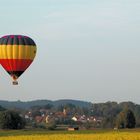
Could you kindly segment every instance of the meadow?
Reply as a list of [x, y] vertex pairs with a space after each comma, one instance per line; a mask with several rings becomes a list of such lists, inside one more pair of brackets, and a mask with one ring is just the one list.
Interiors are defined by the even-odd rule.
[[26, 130], [16, 131], [8, 131], [10, 130], [5, 131], [1, 130], [0, 133], [0, 140], [140, 140], [140, 130], [136, 129], [137, 130], [100, 130], [82, 131], [72, 131], [74, 132], [66, 131], [31, 131]]

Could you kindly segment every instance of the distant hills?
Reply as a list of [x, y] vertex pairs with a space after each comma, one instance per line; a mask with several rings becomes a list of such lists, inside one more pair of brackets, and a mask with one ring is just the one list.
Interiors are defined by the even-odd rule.
[[41, 100], [25, 101], [26, 102], [22, 101], [8, 101], [0, 100], [0, 105], [5, 108], [10, 109], [14, 108], [23, 109], [28, 109], [33, 106], [41, 106], [49, 104], [51, 104], [56, 107], [60, 105], [70, 104], [74, 104], [75, 106], [84, 107], [89, 107], [93, 104], [90, 102], [82, 101], [78, 100], [74, 100], [65, 99], [61, 100], [57, 100], [55, 101], [49, 100]]

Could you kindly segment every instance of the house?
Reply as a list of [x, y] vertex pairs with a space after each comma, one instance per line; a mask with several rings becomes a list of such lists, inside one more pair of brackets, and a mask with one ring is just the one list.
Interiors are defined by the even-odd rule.
[[78, 117], [75, 117], [75, 116], [71, 118], [72, 120], [76, 122], [77, 120], [78, 122]]
[[38, 123], [42, 122], [43, 118], [42, 116], [36, 116], [35, 119], [36, 122]]
[[79, 127], [75, 126], [70, 126], [69, 128], [68, 126], [68, 131], [74, 131], [79, 130]]
[[61, 118], [65, 117], [64, 113], [62, 112], [56, 112], [55, 115], [55, 117]]
[[32, 117], [32, 113], [30, 111], [26, 113], [24, 117], [24, 118], [28, 120], [32, 120], [33, 118]]

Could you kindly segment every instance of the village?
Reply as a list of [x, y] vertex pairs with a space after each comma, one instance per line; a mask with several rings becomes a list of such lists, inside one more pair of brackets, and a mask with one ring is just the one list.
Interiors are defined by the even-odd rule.
[[100, 127], [102, 122], [102, 117], [98, 117], [91, 115], [85, 114], [80, 112], [79, 114], [78, 110], [76, 113], [76, 109], [74, 112], [74, 108], [70, 109], [71, 108], [64, 108], [60, 111], [54, 109], [54, 110], [50, 108], [49, 109], [41, 108], [40, 109], [34, 108], [35, 109], [30, 109], [24, 113], [19, 114], [26, 120], [27, 126], [29, 126], [35, 128], [41, 128], [56, 129], [74, 130], [85, 129], [91, 129]]

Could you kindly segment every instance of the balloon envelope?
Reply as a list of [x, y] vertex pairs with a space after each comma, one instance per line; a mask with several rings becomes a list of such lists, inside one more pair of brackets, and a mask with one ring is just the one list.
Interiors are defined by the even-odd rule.
[[3, 67], [11, 76], [14, 80], [18, 79], [23, 72], [28, 68], [33, 61], [36, 54], [36, 45], [34, 41], [29, 37], [21, 35], [8, 35], [0, 38], [0, 62]]

